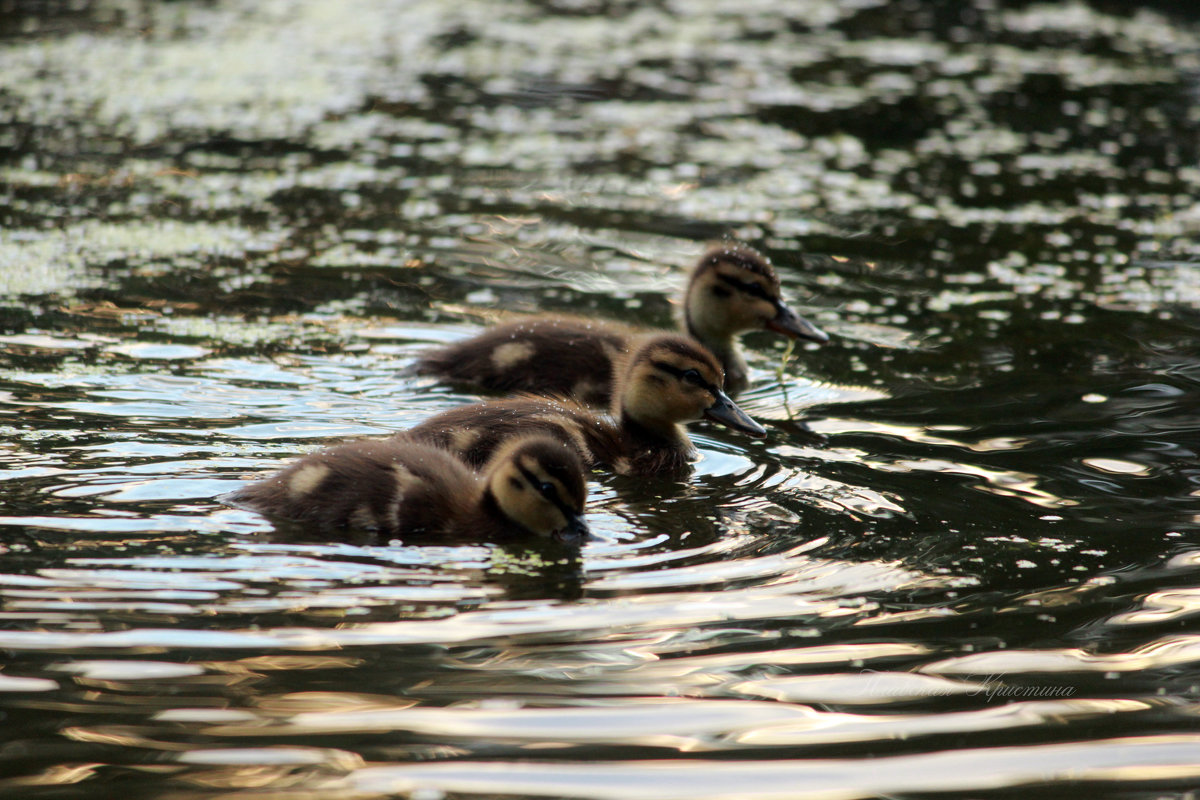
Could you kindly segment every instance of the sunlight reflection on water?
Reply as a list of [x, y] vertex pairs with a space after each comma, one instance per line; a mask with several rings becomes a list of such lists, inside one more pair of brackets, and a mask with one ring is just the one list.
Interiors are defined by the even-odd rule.
[[[1, 794], [258, 798], [494, 796], [624, 798], [855, 797], [1189, 791], [1198, 777], [1194, 724], [1199, 509], [1196, 223], [1195, 15], [1083, 2], [1000, 9], [988, 3], [930, 4], [707, 2], [683, 12], [670, 3], [296, 2], [264, 4], [88, 0], [0, 14], [0, 53], [10, 79], [0, 97], [0, 318], [0, 555]], [[742, 238], [770, 253], [790, 302], [833, 336], [790, 353], [766, 331], [745, 336], [752, 386], [738, 401], [769, 430], [759, 441], [704, 423], [690, 428], [700, 456], [687, 479], [630, 479], [594, 472], [587, 515], [596, 537], [575, 554], [506, 546], [315, 540], [311, 532], [218, 504], [220, 494], [334, 440], [389, 434], [474, 397], [405, 372], [424, 347], [469, 336], [498, 320], [548, 309], [666, 329], [677, 325], [683, 277], [708, 240]]]

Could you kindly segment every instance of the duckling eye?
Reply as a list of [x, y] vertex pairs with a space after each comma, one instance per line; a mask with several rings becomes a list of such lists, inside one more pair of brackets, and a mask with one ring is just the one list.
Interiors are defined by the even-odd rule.
[[540, 493], [547, 501], [561, 509], [563, 505], [560, 499], [556, 485], [548, 481], [543, 481], [536, 485]]
[[699, 372], [693, 368], [685, 371], [682, 375], [683, 380], [697, 386], [703, 386], [705, 382]]

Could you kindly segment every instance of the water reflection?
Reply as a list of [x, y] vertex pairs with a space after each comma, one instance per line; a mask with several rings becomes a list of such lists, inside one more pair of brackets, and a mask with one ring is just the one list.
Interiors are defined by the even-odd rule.
[[[626, 762], [619, 765], [525, 759], [520, 762], [485, 761], [365, 768], [344, 777], [311, 777], [302, 789], [291, 789], [300, 798], [327, 798], [341, 796], [381, 797], [432, 791], [482, 795], [491, 792], [530, 797], [584, 796], [602, 798], [658, 797], [663, 798], [775, 797], [801, 791], [814, 798], [869, 798], [894, 789], [906, 792], [968, 792], [1069, 781], [1130, 783], [1168, 780], [1185, 781], [1200, 774], [1189, 753], [1197, 744], [1196, 737], [1177, 735], [1101, 740], [1096, 742], [995, 748], [971, 754], [940, 753], [911, 755], [872, 760], [879, 770], [864, 770], [858, 759], [738, 761], [707, 760]], [[249, 792], [234, 797], [256, 797]]]
[[[669, 3], [297, 2], [276, 6], [88, 1], [0, 13], [0, 120], [0, 481], [0, 649], [0, 758], [4, 796], [359, 797], [478, 795], [614, 798], [1062, 794], [1066, 785], [1109, 797], [1188, 791], [1195, 783], [1196, 544], [1200, 511], [1197, 451], [1197, 141], [1194, 102], [1195, 17], [1109, 3], [993, 4], [702, 3], [684, 10]], [[423, 347], [467, 336], [498, 320], [549, 309], [668, 328], [674, 293], [707, 239], [742, 238], [772, 254], [788, 298], [835, 338], [784, 357], [782, 343], [751, 335], [748, 410], [770, 429], [762, 443], [695, 426], [701, 458], [689, 481], [636, 481], [596, 474], [588, 516], [598, 537], [572, 559], [519, 549], [327, 541], [215, 503], [217, 495], [331, 440], [387, 434], [472, 398], [403, 374]]]

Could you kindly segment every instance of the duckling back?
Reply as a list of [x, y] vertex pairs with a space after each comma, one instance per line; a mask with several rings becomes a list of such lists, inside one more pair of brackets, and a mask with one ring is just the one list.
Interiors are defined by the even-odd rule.
[[681, 335], [664, 334], [640, 338], [630, 354], [620, 359], [620, 374], [610, 416], [600, 416], [576, 400], [529, 395], [462, 406], [437, 414], [406, 432], [407, 436], [446, 448], [474, 466], [484, 463], [508, 438], [534, 432], [548, 436], [576, 450], [585, 465], [606, 464], [620, 474], [642, 475], [686, 470], [695, 450], [680, 424], [707, 417], [752, 435], [762, 435], [764, 430], [748, 417], [721, 391], [722, 373], [718, 361], [699, 344]]
[[446, 449], [473, 467], [479, 468], [488, 462], [500, 447], [512, 439], [531, 434], [543, 435], [572, 449], [586, 466], [607, 462], [620, 451], [619, 434], [612, 422], [576, 400], [563, 397], [547, 397], [526, 394], [514, 397], [479, 402], [452, 408], [429, 418], [399, 435]]
[[632, 331], [620, 325], [566, 316], [541, 316], [530, 319], [498, 325], [476, 336], [435, 349], [423, 355], [414, 365], [413, 372], [435, 376], [445, 381], [503, 394], [524, 392], [578, 398], [584, 402], [607, 405], [610, 396], [613, 361], [623, 353]]
[[552, 537], [575, 543], [587, 534], [582, 515], [587, 493], [583, 467], [573, 450], [547, 437], [518, 436], [497, 449], [481, 476], [443, 449], [401, 435], [387, 440], [363, 440], [336, 446], [300, 459], [277, 473], [225, 496], [224, 501], [268, 515], [311, 525], [327, 535], [340, 535], [351, 529], [368, 530], [382, 537], [421, 541], [500, 541], [531, 537]]
[[268, 477], [237, 490], [222, 498], [229, 504], [257, 511], [264, 515], [309, 524], [327, 533], [349, 528], [372, 530], [388, 538], [403, 534], [435, 537], [445, 535], [479, 502], [483, 487], [480, 477], [445, 450], [402, 438], [383, 440], [360, 440], [339, 445], [306, 456]]
[[[412, 371], [485, 391], [499, 393], [525, 392], [577, 398], [584, 402], [604, 407], [610, 405], [617, 366], [633, 342], [646, 332], [623, 325], [570, 316], [546, 315], [496, 326], [476, 336], [429, 351], [416, 362]], [[745, 331], [766, 330], [823, 343], [829, 337], [794, 312], [782, 299], [779, 278], [767, 259], [750, 247], [723, 244], [706, 252], [690, 273], [683, 304], [682, 327], [718, 357], [726, 376], [725, 391], [735, 395], [746, 387], [747, 369], [735, 338]]]

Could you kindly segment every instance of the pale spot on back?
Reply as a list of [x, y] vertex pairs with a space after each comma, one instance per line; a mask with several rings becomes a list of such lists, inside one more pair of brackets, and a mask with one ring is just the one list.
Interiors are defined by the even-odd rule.
[[392, 466], [398, 494], [402, 495], [413, 488], [422, 484], [424, 480], [412, 472], [403, 465], [397, 464]]
[[315, 489], [330, 473], [330, 467], [319, 463], [315, 463], [298, 468], [288, 481], [288, 494], [294, 498], [299, 498], [307, 495]]
[[525, 342], [510, 342], [497, 347], [492, 353], [492, 363], [497, 370], [507, 370], [518, 364], [528, 360], [535, 353], [535, 348], [532, 344]]
[[458, 453], [464, 453], [470, 450], [473, 445], [479, 440], [480, 435], [477, 430], [469, 428], [463, 428], [451, 432], [449, 445], [452, 451]]
[[368, 504], [365, 503], [358, 506], [351, 514], [349, 518], [350, 525], [354, 527], [365, 528], [374, 528], [378, 526], [379, 522], [375, 515]]
[[616, 362], [621, 359], [623, 353], [621, 348], [607, 341], [601, 340], [601, 349], [610, 362]]
[[576, 397], [584, 399], [600, 393], [604, 387], [596, 381], [589, 379], [582, 379], [575, 384], [572, 389], [572, 394]]

